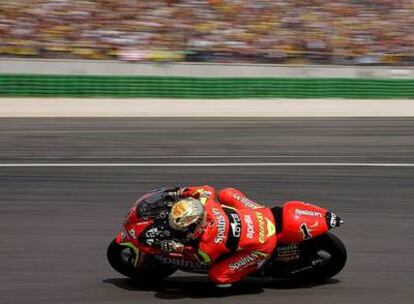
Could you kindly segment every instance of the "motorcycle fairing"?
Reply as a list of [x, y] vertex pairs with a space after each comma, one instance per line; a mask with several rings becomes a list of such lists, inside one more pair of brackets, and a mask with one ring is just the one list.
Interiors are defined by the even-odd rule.
[[327, 232], [330, 228], [327, 224], [326, 216], [329, 212], [327, 210], [318, 206], [300, 201], [290, 201], [283, 204], [282, 219], [282, 228], [278, 235], [278, 240], [280, 244], [288, 244], [299, 243]]

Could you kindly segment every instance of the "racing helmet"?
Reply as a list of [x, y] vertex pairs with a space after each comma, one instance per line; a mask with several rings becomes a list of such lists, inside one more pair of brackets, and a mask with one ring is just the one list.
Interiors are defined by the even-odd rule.
[[179, 200], [175, 203], [174, 203], [169, 214], [169, 224], [172, 229], [180, 231], [186, 234], [188, 239], [195, 239], [200, 236], [205, 226], [206, 221], [206, 217], [204, 207], [200, 200], [190, 197]]

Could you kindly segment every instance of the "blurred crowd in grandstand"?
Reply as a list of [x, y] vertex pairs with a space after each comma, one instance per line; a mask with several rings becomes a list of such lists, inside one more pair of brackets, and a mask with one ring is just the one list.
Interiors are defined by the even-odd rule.
[[0, 56], [23, 56], [49, 58], [71, 58], [170, 61], [245, 62], [274, 63], [376, 64], [410, 65], [414, 63], [414, 0], [338, 0], [334, 1], [318, 0], [0, 0]]

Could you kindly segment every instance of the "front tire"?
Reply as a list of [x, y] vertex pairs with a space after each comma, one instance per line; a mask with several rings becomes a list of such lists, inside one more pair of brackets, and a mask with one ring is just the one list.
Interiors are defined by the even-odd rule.
[[147, 282], [162, 280], [175, 272], [176, 268], [169, 267], [160, 263], [153, 257], [144, 253], [135, 251], [131, 248], [127, 246], [119, 244], [114, 239], [109, 245], [107, 249], [107, 259], [112, 268], [119, 273], [136, 281]]

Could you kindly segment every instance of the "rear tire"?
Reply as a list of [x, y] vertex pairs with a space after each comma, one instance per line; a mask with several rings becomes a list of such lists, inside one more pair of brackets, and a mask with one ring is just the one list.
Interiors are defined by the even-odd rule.
[[[108, 245], [107, 254], [107, 259], [112, 268], [119, 273], [136, 281], [146, 282], [150, 282], [162, 280], [175, 272], [176, 268], [169, 267], [160, 263], [153, 257], [144, 253], [139, 252], [137, 257], [136, 252], [127, 246], [118, 244], [115, 239]], [[138, 260], [135, 264], [136, 258]]]
[[310, 265], [312, 261], [318, 260], [318, 253], [322, 251], [329, 254], [330, 258], [325, 259], [318, 265], [306, 270], [291, 274], [291, 279], [300, 281], [313, 282], [326, 280], [336, 275], [344, 268], [347, 258], [347, 252], [345, 247], [341, 240], [333, 234], [328, 233], [326, 234], [306, 241], [301, 249], [303, 255], [306, 261], [305, 264]]

